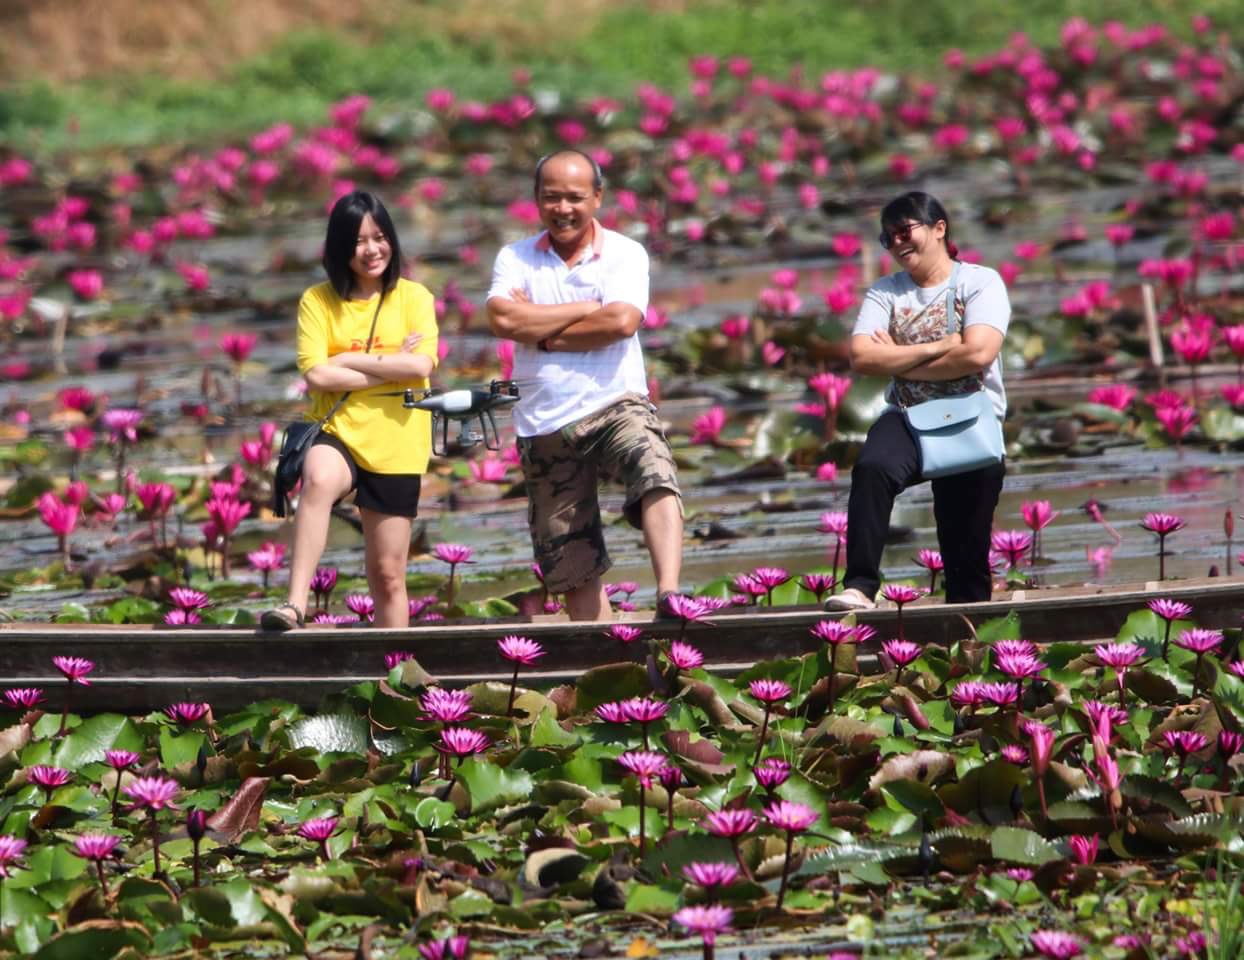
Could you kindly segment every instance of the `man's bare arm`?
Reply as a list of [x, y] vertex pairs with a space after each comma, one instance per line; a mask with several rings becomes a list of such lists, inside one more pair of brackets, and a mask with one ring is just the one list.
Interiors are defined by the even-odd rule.
[[548, 351], [581, 352], [601, 348], [632, 336], [642, 324], [643, 317], [638, 308], [628, 303], [618, 301], [606, 305], [583, 318], [574, 322], [557, 334], [545, 339], [545, 346]]
[[492, 333], [499, 337], [534, 346], [544, 340], [559, 333], [568, 326], [600, 309], [601, 305], [598, 301], [582, 301], [553, 305], [532, 304], [521, 290], [512, 290], [509, 298], [496, 296], [489, 299], [486, 304]]

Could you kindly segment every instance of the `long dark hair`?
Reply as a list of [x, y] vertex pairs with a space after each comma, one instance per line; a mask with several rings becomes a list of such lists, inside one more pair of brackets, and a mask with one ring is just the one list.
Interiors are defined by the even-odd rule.
[[951, 238], [951, 221], [947, 212], [941, 203], [930, 194], [920, 191], [912, 191], [901, 195], [887, 203], [881, 212], [880, 221], [883, 231], [890, 232], [908, 222], [913, 221], [930, 226], [934, 225], [940, 220], [946, 223], [944, 239], [948, 254], [953, 259], [958, 259], [958, 249]]
[[365, 191], [354, 191], [340, 198], [334, 205], [329, 216], [322, 265], [334, 289], [342, 299], [348, 299], [355, 280], [349, 261], [354, 258], [360, 226], [365, 216], [370, 215], [389, 242], [391, 253], [390, 260], [381, 278], [381, 296], [394, 288], [401, 276], [401, 250], [394, 224], [386, 208], [376, 195]]

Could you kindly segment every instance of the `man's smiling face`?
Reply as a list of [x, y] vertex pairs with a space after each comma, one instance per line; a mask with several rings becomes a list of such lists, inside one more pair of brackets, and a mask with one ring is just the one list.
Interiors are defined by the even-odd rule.
[[574, 154], [562, 154], [550, 158], [541, 169], [540, 183], [536, 196], [542, 223], [548, 232], [552, 246], [563, 257], [572, 255], [589, 240], [593, 220], [601, 204], [602, 190], [594, 185], [594, 171], [587, 160]]

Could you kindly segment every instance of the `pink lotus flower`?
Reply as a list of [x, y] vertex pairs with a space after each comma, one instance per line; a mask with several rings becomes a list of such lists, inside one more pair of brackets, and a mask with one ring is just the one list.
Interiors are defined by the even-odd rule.
[[6, 879], [14, 875], [14, 871], [22, 867], [21, 860], [28, 842], [11, 835], [0, 835], [0, 879]]
[[223, 534], [227, 536], [235, 531], [243, 519], [251, 513], [251, 502], [216, 498], [208, 500], [205, 504], [205, 508], [212, 520]]
[[1095, 834], [1091, 837], [1080, 835], [1073, 835], [1068, 838], [1068, 842], [1077, 863], [1084, 866], [1092, 865], [1096, 862], [1099, 845], [1099, 836]]
[[786, 833], [783, 871], [777, 899], [777, 911], [781, 911], [784, 899], [790, 866], [794, 835], [808, 829], [819, 817], [816, 811], [802, 803], [779, 800], [764, 808], [764, 814], [770, 824]]
[[31, 688], [12, 688], [5, 690], [3, 695], [6, 705], [13, 709], [31, 709], [44, 700], [43, 689], [30, 687]]
[[1032, 946], [1043, 956], [1055, 960], [1069, 960], [1083, 953], [1083, 945], [1077, 938], [1067, 933], [1044, 930], [1038, 930], [1031, 935]]
[[201, 616], [194, 611], [178, 609], [173, 609], [164, 614], [163, 621], [166, 625], [173, 626], [181, 626], [201, 624], [202, 620]]
[[1206, 749], [1210, 743], [1209, 738], [1200, 732], [1192, 730], [1168, 730], [1163, 732], [1162, 741], [1163, 745], [1170, 751], [1185, 759], [1190, 755]]
[[508, 635], [498, 640], [498, 648], [502, 656], [518, 664], [526, 666], [531, 666], [544, 655], [544, 650], [539, 643], [531, 639], [515, 635]]
[[1094, 654], [1103, 665], [1109, 666], [1117, 670], [1125, 670], [1143, 657], [1143, 650], [1136, 644], [1128, 642], [1110, 643], [1097, 646], [1094, 650]]
[[1126, 410], [1132, 403], [1136, 395], [1135, 390], [1125, 385], [1118, 384], [1109, 386], [1097, 387], [1090, 391], [1087, 398], [1088, 402], [1109, 407], [1120, 412]]
[[691, 645], [681, 641], [672, 641], [666, 654], [672, 664], [679, 670], [691, 670], [702, 666], [704, 662], [704, 656], [698, 649]]
[[91, 301], [99, 298], [103, 291], [104, 285], [103, 276], [98, 270], [75, 270], [68, 273], [67, 280], [74, 293], [82, 300]]
[[745, 808], [739, 809], [726, 809], [710, 812], [706, 817], [704, 823], [705, 828], [711, 835], [727, 838], [737, 838], [754, 830], [757, 823], [757, 818], [754, 812]]
[[981, 695], [985, 702], [999, 708], [1003, 708], [1015, 704], [1018, 699], [1018, 691], [1014, 683], [989, 682], [981, 684]]
[[439, 940], [430, 941], [418, 945], [419, 956], [425, 960], [466, 960], [469, 953], [469, 938], [464, 935], [458, 935]]
[[764, 814], [769, 823], [778, 829], [791, 833], [803, 832], [820, 818], [816, 811], [810, 807], [800, 803], [783, 800], [778, 800], [764, 808]]
[[1000, 751], [1001, 756], [1007, 761], [1018, 766], [1023, 766], [1027, 765], [1029, 758], [1028, 750], [1019, 744], [1007, 744]]
[[209, 606], [211, 602], [207, 594], [191, 588], [183, 587], [176, 587], [169, 590], [169, 600], [176, 608], [184, 610], [197, 610]]
[[470, 716], [472, 707], [472, 698], [469, 692], [462, 690], [447, 690], [437, 687], [431, 687], [420, 699], [420, 705], [431, 719], [446, 725], [459, 723]]
[[914, 602], [923, 596], [923, 591], [905, 584], [886, 584], [882, 590], [883, 596], [889, 601], [898, 605]]
[[141, 759], [140, 755], [132, 751], [120, 750], [109, 750], [104, 753], [105, 760], [114, 770], [121, 771], [128, 770], [137, 764]]
[[116, 835], [97, 833], [86, 833], [75, 838], [72, 852], [81, 858], [98, 863], [111, 857], [122, 838]]
[[772, 592], [775, 588], [784, 584], [792, 578], [787, 570], [776, 567], [759, 567], [751, 572], [750, 577], [765, 589], [768, 600], [768, 605], [772, 606]]
[[1165, 540], [1167, 536], [1183, 528], [1186, 524], [1183, 519], [1171, 514], [1155, 512], [1146, 514], [1140, 525], [1145, 529], [1156, 534], [1159, 539], [1160, 580], [1164, 580], [1165, 546]]
[[1026, 525], [1033, 533], [1033, 555], [1035, 560], [1040, 554], [1040, 532], [1059, 515], [1059, 511], [1053, 510], [1049, 501], [1045, 500], [1027, 501], [1021, 505], [1021, 514]]
[[620, 724], [630, 722], [623, 701], [610, 701], [598, 705], [594, 712], [598, 717], [606, 722]]
[[1218, 630], [1195, 628], [1182, 631], [1175, 643], [1180, 647], [1196, 654], [1197, 659], [1193, 672], [1193, 698], [1197, 695], [1199, 688], [1201, 660], [1205, 653], [1217, 651], [1223, 642], [1223, 632]]
[[91, 685], [86, 678], [95, 668], [95, 663], [82, 657], [62, 656], [52, 656], [52, 662], [71, 684]]
[[220, 348], [236, 365], [240, 365], [246, 361], [252, 352], [258, 340], [257, 334], [247, 333], [230, 332], [224, 334], [219, 343]]
[[123, 792], [134, 800], [136, 806], [142, 807], [153, 813], [169, 806], [181, 788], [176, 781], [163, 776], [137, 777], [123, 788]]
[[165, 707], [163, 712], [172, 720], [182, 726], [188, 726], [197, 722], [207, 716], [211, 709], [209, 704], [201, 702], [178, 702]]
[[300, 824], [296, 831], [298, 836], [316, 842], [320, 845], [321, 855], [326, 861], [331, 859], [331, 853], [328, 846], [328, 842], [337, 830], [339, 820], [335, 817], [309, 819]]
[[717, 443], [726, 421], [726, 412], [724, 408], [716, 406], [697, 417], [693, 422], [690, 442], [694, 445], [706, 444], [712, 445]]
[[209, 288], [211, 282], [209, 270], [204, 266], [180, 262], [176, 264], [176, 268], [188, 290], [195, 292], [202, 292]]
[[739, 874], [738, 868], [733, 864], [721, 862], [712, 862], [694, 861], [683, 866], [681, 872], [688, 881], [711, 891], [717, 888], [728, 886], [735, 882]]
[[34, 765], [26, 768], [26, 781], [43, 789], [45, 793], [45, 802], [50, 803], [52, 792], [57, 788], [66, 784], [72, 779], [72, 775], [68, 770], [50, 765]]
[[629, 644], [634, 642], [642, 636], [642, 632], [639, 628], [624, 624], [613, 624], [606, 632], [606, 636], [613, 640], [617, 641], [624, 644]]
[[771, 705], [787, 699], [792, 691], [788, 684], [780, 680], [764, 679], [759, 679], [749, 682], [749, 690], [752, 696], [763, 703]]
[[930, 584], [925, 592], [930, 594], [935, 593], [937, 574], [944, 569], [944, 561], [940, 551], [922, 548], [914, 559], [916, 564], [930, 571]]
[[448, 755], [458, 758], [459, 762], [469, 756], [486, 751], [490, 745], [489, 738], [482, 732], [463, 727], [444, 727], [441, 732], [441, 742], [435, 748]]
[[664, 717], [668, 711], [670, 704], [648, 697], [633, 697], [621, 702], [621, 707], [625, 718], [629, 721], [646, 725]]
[[472, 562], [473, 549], [467, 545], [445, 543], [434, 546], [434, 555], [440, 560], [449, 564], [450, 570], [448, 585], [448, 592], [447, 607], [453, 608], [454, 584], [454, 574], [458, 565]]
[[1020, 680], [1039, 675], [1046, 667], [1045, 663], [1032, 655], [1003, 655], [994, 657], [997, 668], [1008, 676]]
[[1156, 408], [1154, 412], [1155, 417], [1167, 435], [1178, 444], [1182, 439], [1188, 435], [1199, 420], [1199, 415], [1194, 408], [1187, 406], [1164, 406]]
[[650, 751], [629, 751], [620, 755], [617, 759], [618, 764], [623, 767], [626, 771], [636, 777], [644, 789], [651, 789], [661, 772], [667, 768], [667, 761], [663, 754]]
[[53, 492], [47, 491], [38, 498], [37, 505], [41, 520], [57, 538], [60, 551], [65, 558], [66, 567], [68, 565], [68, 537], [76, 527], [80, 512], [79, 505], [62, 502]]
[[816, 573], [809, 573], [800, 578], [799, 585], [815, 595], [817, 603], [820, 603], [824, 595], [828, 593], [836, 584], [836, 579], [832, 574]]
[[1024, 725], [1025, 732], [1031, 737], [1032, 747], [1032, 765], [1037, 787], [1042, 816], [1048, 818], [1044, 784], [1044, 776], [1048, 770], [1052, 755], [1052, 750], [1056, 735], [1054, 731], [1043, 724], [1030, 721]]
[[715, 945], [717, 935], [728, 930], [733, 919], [733, 913], [730, 908], [718, 905], [684, 907], [673, 914], [674, 922], [701, 936], [706, 952]]
[[915, 661], [921, 654], [921, 647], [913, 642], [904, 640], [892, 639], [885, 641], [882, 645], [882, 651], [898, 667], [900, 672], [902, 668]]
[[985, 701], [983, 688], [985, 684], [979, 681], [962, 681], [951, 691], [950, 698], [951, 703], [956, 707], [974, 709]]
[[345, 604], [347, 608], [361, 619], [365, 619], [370, 622], [374, 619], [375, 603], [374, 599], [365, 594], [348, 594], [345, 599]]
[[991, 538], [991, 545], [992, 549], [1003, 555], [1006, 559], [1008, 570], [1014, 570], [1020, 563], [1023, 556], [1032, 545], [1033, 539], [1032, 535], [1023, 531], [1010, 530], [995, 532]]
[[753, 774], [760, 786], [770, 793], [775, 790], [789, 778], [791, 771], [791, 764], [787, 761], [777, 757], [767, 757], [753, 768]]

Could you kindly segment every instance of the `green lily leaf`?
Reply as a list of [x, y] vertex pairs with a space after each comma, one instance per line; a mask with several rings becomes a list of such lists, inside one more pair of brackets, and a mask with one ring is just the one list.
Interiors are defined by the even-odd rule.
[[1055, 847], [1035, 832], [1027, 829], [1006, 826], [996, 828], [991, 839], [991, 848], [994, 857], [1003, 861], [1023, 865], [1038, 866], [1052, 860], [1059, 859], [1060, 855]]
[[471, 798], [471, 813], [477, 813], [503, 805], [516, 803], [528, 799], [534, 788], [534, 781], [527, 771], [514, 772], [478, 758], [469, 758], [455, 769], [455, 775], [466, 786]]
[[290, 744], [293, 749], [312, 747], [320, 753], [348, 753], [364, 755], [368, 748], [368, 724], [365, 718], [354, 714], [337, 713], [303, 718], [290, 728]]
[[59, 744], [54, 753], [54, 764], [74, 772], [87, 763], [103, 762], [106, 750], [125, 750], [141, 752], [145, 742], [131, 719], [118, 714], [99, 714], [85, 720], [71, 731]]

